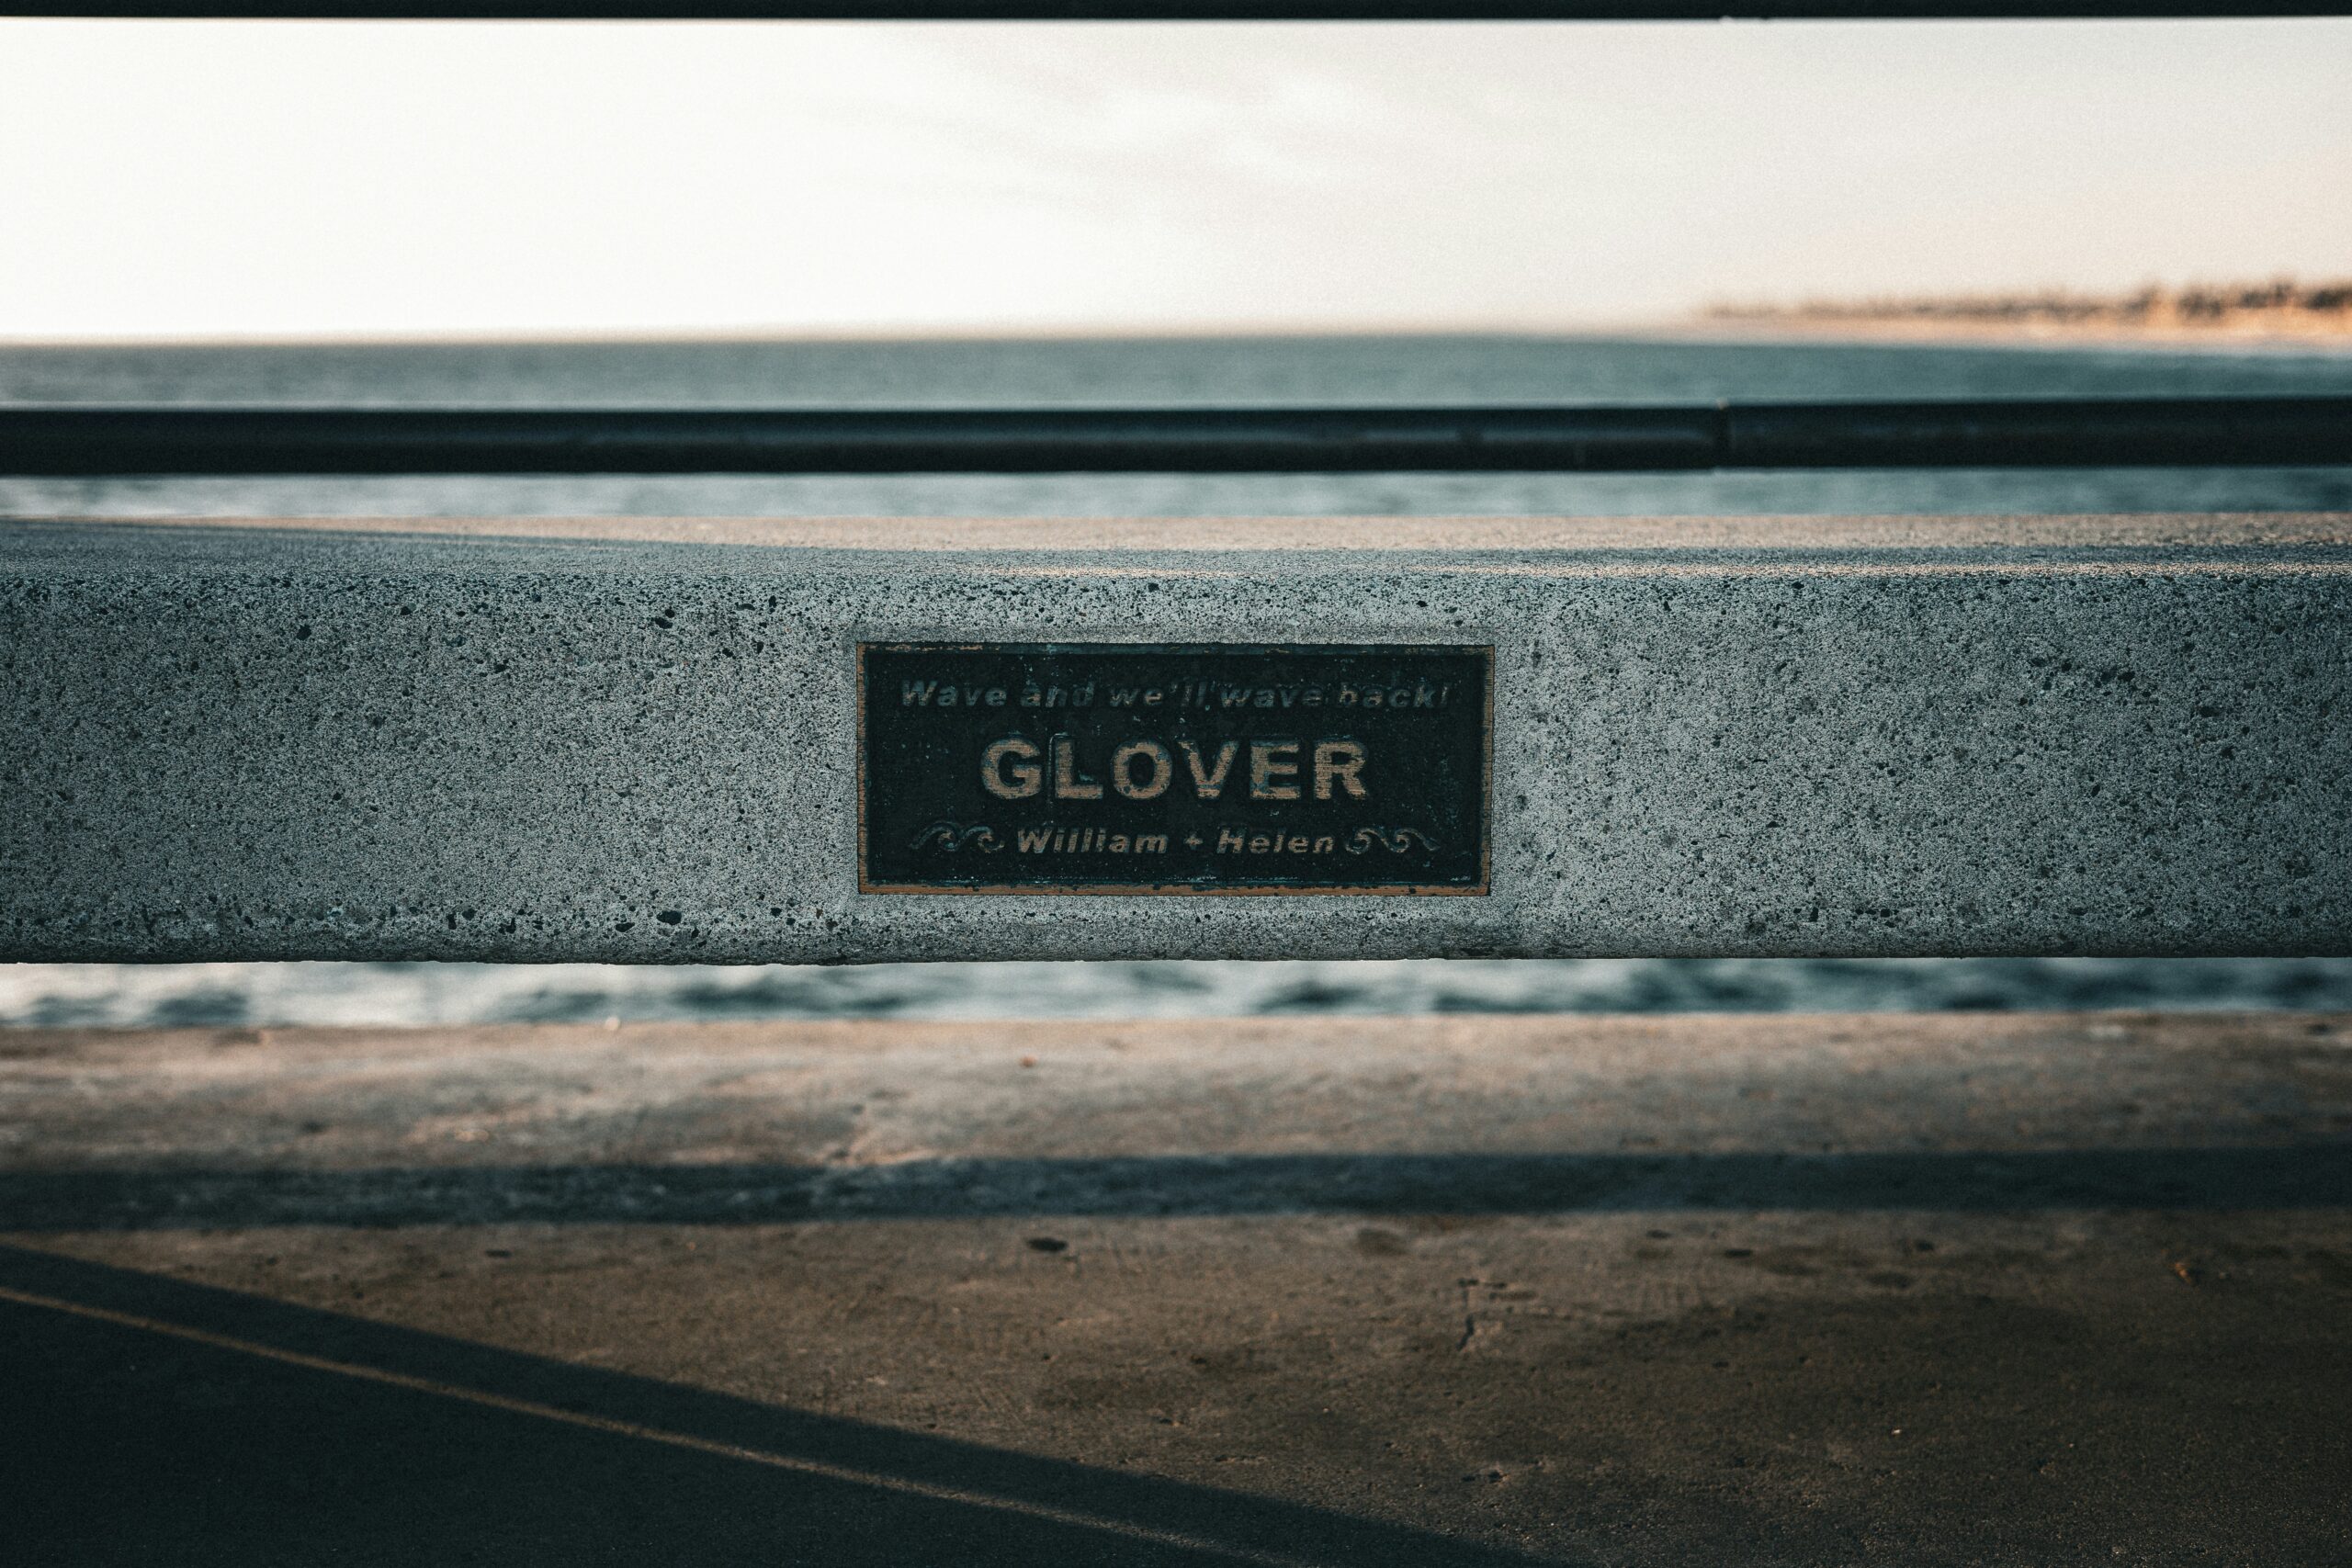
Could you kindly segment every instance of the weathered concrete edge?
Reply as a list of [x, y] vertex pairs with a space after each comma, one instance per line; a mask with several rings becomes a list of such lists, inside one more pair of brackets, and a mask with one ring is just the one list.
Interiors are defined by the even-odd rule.
[[941, 517], [937, 516], [742, 517], [598, 516], [311, 517], [103, 516], [2, 519], [0, 529], [54, 524], [244, 535], [324, 535], [366, 539], [526, 540], [591, 544], [684, 544], [867, 552], [1121, 551], [1283, 553], [1366, 549], [1443, 552], [1952, 550], [1991, 547], [2004, 551], [2108, 547], [2219, 549], [2287, 546], [2352, 547], [2352, 513], [2146, 513], [1557, 516]]
[[[2090, 519], [2077, 546], [2048, 518], [1950, 545], [1853, 542], [1854, 520], [1698, 547], [1577, 524], [1582, 547], [1407, 550], [890, 550], [515, 538], [488, 521], [440, 536], [221, 526], [0, 530], [12, 721], [0, 762], [28, 814], [0, 834], [0, 954], [20, 958], [404, 957], [657, 962], [996, 957], [2322, 952], [2352, 951], [2341, 704], [2352, 645], [2352, 561], [2339, 517], [2181, 536]], [[849, 814], [838, 767], [842, 655], [858, 635], [1495, 641], [1508, 651], [1498, 752], [1497, 897], [1483, 900], [924, 898], [856, 895], [838, 844]], [[513, 768], [517, 711], [547, 720], [520, 748], [557, 772], [647, 785], [649, 744], [733, 775], [691, 818], [650, 834], [596, 815], [618, 797], [554, 794]], [[352, 844], [352, 825], [271, 815], [388, 763], [407, 768], [412, 833]], [[107, 831], [156, 811], [125, 769], [209, 770], [210, 837]], [[717, 649], [761, 641], [727, 608], [752, 581], [784, 609], [770, 668], [753, 674], [648, 626], [666, 608]], [[408, 682], [414, 754], [356, 743], [336, 720], [385, 694]], [[174, 657], [196, 641], [236, 671], [233, 700], [191, 678], [158, 708]], [[634, 735], [564, 727], [583, 660], [604, 671], [594, 694]], [[2142, 667], [2130, 701], [2057, 675], [2110, 653]], [[2006, 746], [2024, 783], [1921, 760], [1946, 741], [1966, 755]], [[392, 601], [415, 600], [409, 631], [467, 629], [479, 658], [392, 635]], [[1812, 659], [1810, 710], [1755, 667], [1794, 649]], [[726, 814], [757, 797], [803, 840], [794, 853]], [[2066, 795], [2069, 773], [2121, 753], [2098, 809]], [[167, 706], [182, 738], [177, 757], [122, 728]], [[1870, 783], [1846, 765], [1875, 747], [1918, 776]], [[526, 863], [517, 848], [553, 819], [573, 842]], [[1529, 848], [1548, 835], [1584, 863], [1555, 874]], [[1810, 815], [1773, 821], [1776, 799]]]

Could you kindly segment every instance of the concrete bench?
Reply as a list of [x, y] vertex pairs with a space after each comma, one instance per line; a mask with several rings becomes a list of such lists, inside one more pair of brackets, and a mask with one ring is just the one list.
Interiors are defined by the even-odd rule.
[[[2235, 517], [1574, 521], [14, 523], [0, 525], [0, 957], [16, 960], [407, 959], [838, 962], [922, 958], [2346, 952], [2352, 938], [2352, 515]], [[1429, 644], [1494, 649], [1487, 890], [1466, 897], [933, 896], [859, 890], [856, 645], [895, 641]]]

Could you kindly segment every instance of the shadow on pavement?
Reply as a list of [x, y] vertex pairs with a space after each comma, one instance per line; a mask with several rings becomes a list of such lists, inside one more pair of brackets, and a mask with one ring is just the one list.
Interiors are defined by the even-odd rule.
[[12, 1247], [0, 1247], [0, 1386], [10, 1391], [0, 1437], [0, 1528], [14, 1561], [46, 1563], [388, 1564], [665, 1562], [1057, 1564], [1340, 1563], [1512, 1568], [1534, 1560], [1419, 1530], [1148, 1476], [1130, 1475], [747, 1401]]
[[858, 1167], [712, 1164], [426, 1167], [326, 1170], [145, 1169], [0, 1172], [0, 1228], [18, 1231], [502, 1224], [738, 1224], [1004, 1216], [1154, 1217], [1323, 1213], [1464, 1214], [1695, 1210], [2025, 1212], [2075, 1209], [2284, 1210], [2352, 1205], [2352, 1144], [2330, 1142], [2272, 1146], [1836, 1154], [1556, 1155], [1282, 1155], [936, 1159]]

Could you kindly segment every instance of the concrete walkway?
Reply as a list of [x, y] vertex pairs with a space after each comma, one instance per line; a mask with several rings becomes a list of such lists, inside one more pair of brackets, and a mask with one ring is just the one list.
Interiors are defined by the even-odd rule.
[[21, 1562], [316, 1563], [2324, 1563], [2352, 1554], [2352, 1019], [2093, 1015], [1261, 1021], [1207, 1024], [871, 1024], [0, 1034], [0, 1536]]

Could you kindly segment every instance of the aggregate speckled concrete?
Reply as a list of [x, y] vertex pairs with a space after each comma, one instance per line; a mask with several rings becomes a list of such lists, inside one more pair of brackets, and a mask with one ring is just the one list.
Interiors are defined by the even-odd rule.
[[[972, 957], [2338, 953], [2352, 950], [2352, 518], [2327, 517], [1520, 522], [17, 524], [0, 525], [0, 958], [28, 959], [412, 958], [662, 961], [836, 961]], [[863, 639], [1485, 641], [1498, 648], [1492, 896], [1438, 899], [860, 895], [856, 892], [852, 644]]]

